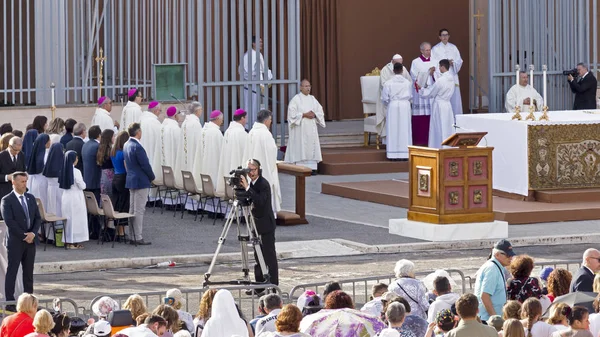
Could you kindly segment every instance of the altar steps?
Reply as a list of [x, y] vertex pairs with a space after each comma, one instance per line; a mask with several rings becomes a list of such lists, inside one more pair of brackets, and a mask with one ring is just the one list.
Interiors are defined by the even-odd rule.
[[600, 189], [596, 188], [590, 188], [588, 189], [571, 189], [557, 190], [535, 191], [534, 196], [536, 201], [550, 203], [568, 203], [576, 201], [579, 202], [600, 202]]
[[328, 175], [343, 175], [366, 174], [390, 173], [401, 172], [408, 172], [409, 166], [407, 161], [391, 161], [386, 158], [386, 151], [382, 149], [377, 150], [375, 146], [369, 147], [361, 147], [335, 148], [322, 148], [322, 155], [323, 160], [318, 166], [318, 170], [319, 174]]

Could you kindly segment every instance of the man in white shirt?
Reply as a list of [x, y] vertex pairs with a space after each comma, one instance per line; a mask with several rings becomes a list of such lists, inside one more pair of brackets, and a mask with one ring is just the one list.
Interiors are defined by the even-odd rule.
[[280, 296], [276, 294], [269, 294], [264, 297], [265, 307], [266, 316], [258, 320], [256, 327], [256, 333], [257, 337], [261, 332], [272, 332], [276, 331], [275, 323], [277, 319], [277, 317], [283, 306], [282, 300]]
[[451, 307], [458, 299], [460, 295], [452, 292], [451, 286], [449, 281], [447, 277], [443, 276], [439, 276], [434, 279], [433, 283], [434, 287], [434, 294], [437, 296], [435, 301], [431, 304], [428, 310], [428, 323], [436, 322], [436, 317], [439, 311], [446, 309], [451, 309]]
[[[244, 81], [260, 81], [265, 80], [265, 64], [263, 56], [261, 52], [262, 48], [262, 38], [253, 35], [252, 40], [252, 49], [246, 52], [242, 58], [242, 62], [239, 67], [239, 71], [241, 76]], [[243, 90], [244, 96], [244, 108], [248, 113], [248, 125], [252, 125], [256, 119], [258, 111], [264, 107], [261, 101], [261, 98], [265, 89], [263, 84], [252, 84], [250, 85], [245, 85]], [[273, 77], [271, 70], [267, 68], [266, 80], [271, 80]]]
[[521, 71], [519, 75], [519, 83], [512, 86], [507, 93], [506, 97], [505, 106], [507, 112], [514, 113], [517, 105], [521, 107], [521, 112], [528, 112], [531, 104], [534, 104], [534, 111], [540, 111], [543, 106], [543, 100], [541, 96], [532, 86], [528, 84], [529, 80], [526, 72]]
[[113, 120], [110, 113], [112, 109], [112, 100], [106, 96], [101, 96], [98, 101], [98, 106], [92, 119], [91, 126], [98, 125], [102, 131], [109, 129], [114, 130], [116, 134], [118, 131], [118, 122]]
[[462, 67], [463, 61], [457, 47], [453, 44], [449, 42], [450, 34], [448, 30], [444, 28], [439, 31], [439, 38], [441, 42], [434, 46], [431, 52], [433, 58], [437, 60], [448, 59], [450, 63], [450, 68], [448, 71], [453, 75], [455, 86], [456, 87], [453, 95], [451, 99], [452, 110], [454, 115], [461, 114], [463, 113], [458, 73]]

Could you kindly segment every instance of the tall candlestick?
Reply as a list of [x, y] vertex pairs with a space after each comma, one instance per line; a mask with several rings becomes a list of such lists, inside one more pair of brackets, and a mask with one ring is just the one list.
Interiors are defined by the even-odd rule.
[[542, 67], [543, 71], [543, 106], [547, 106], [547, 65], [543, 65]]
[[54, 107], [55, 105], [55, 96], [54, 98], [55, 92], [55, 84], [53, 83], [51, 83], [51, 107]]
[[515, 67], [516, 71], [516, 83], [518, 86], [519, 82], [520, 66], [519, 67], [518, 63]]
[[530, 84], [533, 89], [534, 83], [534, 66], [533, 64], [529, 66], [530, 74]]

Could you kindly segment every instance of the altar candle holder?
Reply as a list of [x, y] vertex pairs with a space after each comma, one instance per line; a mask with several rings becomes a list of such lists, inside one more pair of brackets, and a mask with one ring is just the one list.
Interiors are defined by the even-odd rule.
[[515, 108], [515, 113], [512, 117], [512, 120], [522, 120], [521, 113], [521, 107], [517, 105]]
[[543, 113], [541, 117], [540, 116], [539, 121], [549, 121], [549, 117], [547, 113], [549, 109], [548, 106], [545, 105], [542, 109]]
[[526, 120], [536, 121], [534, 113], [535, 109], [535, 108], [533, 104], [530, 104], [529, 109], [529, 113], [526, 118]]

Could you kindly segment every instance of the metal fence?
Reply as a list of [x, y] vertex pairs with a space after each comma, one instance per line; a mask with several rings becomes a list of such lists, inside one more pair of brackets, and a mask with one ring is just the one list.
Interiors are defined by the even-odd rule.
[[[38, 297], [38, 302], [39, 306], [50, 311], [55, 311], [55, 305], [60, 305], [61, 311], [66, 313], [72, 317], [85, 317], [85, 307], [79, 306], [73, 299], [67, 298], [40, 299]], [[7, 306], [16, 306], [17, 302], [15, 301], [0, 301], [0, 322], [6, 315], [6, 310]]]

